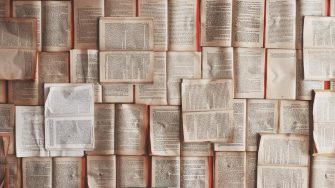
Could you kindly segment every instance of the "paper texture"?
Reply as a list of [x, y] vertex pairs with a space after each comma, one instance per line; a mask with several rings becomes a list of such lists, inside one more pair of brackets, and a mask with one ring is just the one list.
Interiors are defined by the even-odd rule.
[[70, 65], [71, 75], [70, 73], [72, 83], [97, 83], [99, 80], [98, 54], [98, 50], [80, 50], [74, 49], [70, 51]]
[[90, 150], [94, 148], [94, 102], [93, 85], [89, 84], [79, 86], [75, 86], [70, 84], [66, 86], [61, 86], [46, 84], [45, 87], [47, 92], [45, 92], [45, 128], [46, 148], [51, 150], [68, 149], [75, 149]]
[[267, 52], [267, 76], [266, 99], [295, 99], [296, 97], [296, 54], [295, 50], [270, 49]]
[[233, 73], [234, 80], [234, 98], [264, 98], [265, 82], [265, 49], [259, 48], [234, 48], [234, 75]]
[[129, 84], [122, 84], [106, 83], [102, 83], [101, 88], [102, 86], [102, 101], [106, 103], [133, 103], [134, 99], [133, 97], [134, 89], [133, 85]]
[[331, 178], [335, 175], [335, 156], [320, 155], [316, 155], [312, 157], [311, 174], [311, 188], [315, 188], [319, 187], [330, 188], [335, 186], [335, 179]]
[[87, 159], [87, 176], [88, 186], [91, 187], [101, 187], [116, 188], [116, 158], [113, 154], [112, 156], [88, 156]]
[[0, 81], [0, 103], [6, 103], [7, 97], [7, 86], [6, 81]]
[[131, 51], [127, 52], [123, 51], [111, 51], [107, 52], [100, 52], [99, 63], [100, 61], [100, 82], [126, 83], [153, 83], [154, 54], [153, 52], [141, 51]]
[[79, 49], [98, 49], [98, 27], [99, 17], [104, 16], [104, 0], [73, 0], [74, 18], [74, 48]]
[[181, 85], [182, 79], [191, 78], [201, 78], [201, 53], [197, 52], [168, 52], [167, 55], [167, 96], [169, 105], [181, 105]]
[[169, 187], [174, 188], [181, 187], [180, 180], [181, 167], [180, 164], [180, 158], [178, 157], [159, 157], [155, 156], [153, 157], [152, 158], [152, 162], [151, 166], [152, 170], [151, 169], [152, 174], [151, 181], [151, 186], [154, 187]]
[[3, 17], [9, 17], [10, 15], [10, 0], [1, 0], [0, 3], [1, 7], [0, 5], [0, 16]]
[[229, 47], [225, 48], [215, 47], [202, 47], [202, 78], [211, 79], [232, 79], [233, 75], [233, 48]]
[[304, 78], [307, 80], [317, 80], [321, 81], [326, 80], [335, 80], [335, 62], [334, 64], [335, 58], [335, 49], [304, 49], [303, 53], [304, 71]]
[[323, 48], [321, 49], [334, 48], [335, 46], [335, 42], [334, 42], [328, 38], [333, 35], [334, 35], [334, 31], [330, 28], [334, 27], [334, 23], [333, 23], [335, 18], [331, 17], [326, 17], [306, 16], [304, 20], [304, 31], [303, 35], [304, 39], [303, 46], [305, 48], [317, 48], [315, 49]]
[[124, 17], [120, 18], [116, 17], [102, 17], [99, 21], [99, 49], [102, 50], [154, 50], [153, 33], [153, 17]]
[[197, 14], [198, 10], [198, 0], [191, 1], [179, 0], [168, 0], [168, 27], [169, 41], [168, 45], [169, 51], [196, 51], [198, 48], [198, 41], [199, 43], [198, 34], [198, 30], [197, 23], [199, 22]]
[[105, 16], [110, 17], [131, 17], [136, 16], [136, 0], [105, 0]]

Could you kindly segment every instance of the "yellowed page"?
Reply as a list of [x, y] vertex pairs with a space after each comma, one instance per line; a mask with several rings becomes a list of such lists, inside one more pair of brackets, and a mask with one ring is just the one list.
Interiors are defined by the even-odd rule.
[[99, 68], [98, 66], [99, 62], [98, 58], [99, 55], [98, 50], [82, 50], [74, 49], [70, 51], [70, 68], [71, 72], [70, 77], [71, 83], [95, 83], [99, 82]]
[[210, 159], [208, 158], [210, 157], [181, 157], [180, 160], [180, 180], [181, 188], [209, 188], [210, 183], [212, 180], [209, 174], [211, 173], [211, 168], [210, 168], [212, 164]]
[[21, 180], [22, 174], [21, 158], [18, 158], [14, 155], [9, 155], [8, 157], [7, 155], [8, 173], [8, 178], [6, 179], [6, 183], [8, 186], [8, 188], [21, 188], [22, 184], [22, 178]]
[[104, 16], [104, 0], [73, 0], [74, 32], [74, 49], [98, 49], [98, 27], [99, 17]]
[[304, 20], [303, 44], [303, 48], [332, 49], [335, 47], [335, 41], [334, 41], [330, 39], [335, 33], [332, 29], [335, 25], [334, 23], [335, 19], [334, 17], [328, 17], [322, 16], [324, 17], [318, 16], [306, 16]]
[[136, 4], [137, 0], [105, 0], [105, 16], [108, 17], [135, 17], [136, 15]]
[[322, 81], [327, 80], [327, 81], [331, 80], [331, 81], [335, 80], [335, 49], [304, 49], [303, 51], [304, 75], [304, 79], [307, 80]]
[[151, 172], [152, 176], [151, 177], [151, 186], [154, 187], [164, 187], [177, 188], [181, 186], [180, 181], [180, 157], [162, 157], [154, 156], [153, 158], [152, 156]]
[[231, 47], [224, 48], [216, 47], [202, 47], [202, 78], [211, 79], [232, 79], [233, 77], [233, 48]]
[[3, 17], [9, 17], [10, 15], [10, 0], [1, 0], [0, 3], [0, 16]]
[[134, 93], [134, 86], [130, 84], [121, 84], [107, 83], [103, 83], [101, 84], [102, 88], [102, 102], [107, 103], [133, 103], [134, 101], [134, 97], [133, 99]]
[[0, 81], [0, 103], [6, 103], [7, 99], [7, 86], [6, 81]]
[[88, 186], [93, 188], [94, 187], [116, 188], [116, 158], [115, 154], [110, 156], [87, 156], [87, 178]]
[[335, 186], [335, 179], [333, 178], [335, 174], [335, 155], [316, 155], [312, 157], [311, 174], [311, 188], [316, 188], [320, 187], [327, 188], [331, 188]]
[[195, 143], [197, 142], [191, 143], [185, 143], [183, 140], [181, 143], [181, 152], [180, 150], [181, 156], [198, 156], [196, 157], [203, 156], [213, 156], [213, 151], [212, 144], [207, 142]]
[[22, 158], [22, 183], [23, 187], [28, 188], [34, 188], [39, 187], [42, 185], [46, 187], [52, 187], [52, 158]]
[[39, 54], [39, 70], [38, 79], [40, 83], [68, 83], [70, 79], [70, 73], [69, 66], [70, 62], [69, 53], [67, 52], [56, 52], [52, 53], [48, 52], [43, 52]]
[[52, 187], [55, 188], [62, 188], [66, 187], [77, 188], [81, 188], [85, 185], [83, 185], [84, 181], [82, 179], [84, 174], [81, 173], [85, 172], [82, 169], [82, 158], [57, 157], [52, 159], [53, 163], [52, 166]]

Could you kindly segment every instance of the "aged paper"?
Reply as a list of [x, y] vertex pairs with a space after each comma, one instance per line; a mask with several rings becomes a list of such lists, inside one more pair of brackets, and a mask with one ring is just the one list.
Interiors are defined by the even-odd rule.
[[335, 42], [332, 40], [328, 40], [332, 37], [331, 36], [335, 34], [335, 31], [331, 29], [333, 28], [335, 24], [334, 25], [335, 18], [331, 17], [324, 17], [310, 16], [306, 16], [304, 20], [303, 47], [306, 48], [319, 48], [317, 49], [323, 48], [321, 49], [334, 48], [335, 46]]
[[197, 52], [168, 52], [167, 55], [167, 96], [169, 105], [181, 105], [181, 85], [182, 79], [191, 78], [201, 78], [201, 53]]
[[181, 157], [180, 160], [180, 182], [181, 188], [210, 188], [211, 183], [212, 179], [211, 180], [212, 166], [212, 160], [208, 157]]
[[180, 140], [181, 122], [181, 111], [179, 106], [150, 106], [150, 136], [151, 154], [157, 156], [157, 155], [162, 156], [180, 156], [180, 146], [181, 138]]
[[43, 51], [69, 51], [72, 47], [72, 40], [71, 42], [72, 34], [72, 10], [71, 1], [42, 1], [42, 11], [43, 9], [42, 16], [43, 20], [42, 27], [42, 47]]
[[132, 17], [136, 16], [136, 6], [137, 0], [105, 0], [105, 16], [108, 17]]
[[104, 0], [73, 0], [74, 19], [74, 48], [79, 49], [98, 49], [98, 29], [99, 17], [104, 16]]
[[121, 84], [107, 83], [103, 83], [101, 84], [102, 90], [102, 102], [109, 103], [133, 103], [134, 99], [133, 97], [134, 92], [134, 88], [133, 85], [129, 84]]
[[234, 80], [234, 98], [264, 98], [265, 82], [265, 49], [261, 48], [234, 48], [234, 72], [233, 76]]
[[198, 9], [198, 5], [199, 1], [197, 0], [188, 1], [182, 0], [168, 0], [168, 34], [169, 34], [168, 38], [169, 42], [168, 45], [169, 51], [194, 51], [198, 50], [199, 44], [199, 29], [197, 25], [199, 21], [199, 18], [197, 14], [199, 14]]
[[0, 103], [6, 103], [7, 99], [7, 86], [6, 81], [0, 81]]
[[22, 186], [26, 188], [47, 187], [52, 187], [52, 158], [39, 158], [35, 157], [37, 158], [22, 158]]
[[152, 83], [154, 75], [153, 76], [154, 60], [154, 53], [147, 51], [116, 51], [102, 52], [100, 51], [99, 63], [100, 69], [99, 67], [100, 73], [100, 82], [125, 83]]
[[267, 52], [267, 76], [266, 99], [295, 99], [296, 97], [296, 50], [278, 49], [268, 49]]
[[54, 53], [46, 52], [42, 52], [40, 53], [39, 54], [39, 60], [38, 67], [39, 65], [38, 72], [39, 72], [38, 77], [38, 81], [41, 83], [68, 83], [70, 79], [69, 77], [70, 67], [69, 68], [70, 62], [69, 53], [67, 52], [52, 52]]
[[216, 47], [202, 47], [202, 78], [211, 79], [232, 79], [233, 77], [233, 48], [231, 47], [224, 48]]
[[72, 149], [91, 150], [94, 146], [94, 99], [93, 86], [92, 84], [74, 85], [69, 84], [66, 86], [62, 86], [55, 84], [46, 84], [45, 87], [46, 90], [45, 95], [46, 100], [45, 103], [45, 132], [46, 148], [51, 150]]
[[116, 178], [117, 186], [115, 187], [149, 187], [149, 170], [148, 168], [149, 160], [147, 156], [117, 156], [116, 159], [116, 172], [117, 176]]
[[311, 188], [316, 188], [320, 187], [327, 188], [331, 188], [335, 186], [335, 179], [333, 178], [335, 175], [335, 155], [316, 155], [312, 157], [311, 174]]
[[87, 178], [88, 186], [93, 188], [94, 187], [116, 188], [116, 158], [115, 154], [110, 156], [87, 156]]
[[70, 57], [71, 83], [95, 83], [99, 82], [99, 70], [98, 63], [99, 65], [98, 56], [98, 50], [80, 50], [74, 49], [70, 51]]
[[141, 17], [153, 17], [154, 39], [154, 50], [157, 51], [167, 51], [168, 49], [168, 0], [139, 0], [138, 3], [138, 15]]
[[152, 156], [151, 173], [152, 174], [151, 181], [151, 186], [154, 187], [169, 187], [174, 188], [181, 187], [180, 180], [181, 170], [180, 161], [180, 157], [162, 157], [154, 156], [153, 158]]
[[151, 84], [141, 84], [135, 85], [135, 102], [140, 104], [155, 105], [167, 105], [167, 96], [166, 75], [166, 64], [167, 59], [166, 56], [166, 52], [155, 52], [154, 54], [153, 77], [153, 83]]
[[190, 143], [192, 142], [186, 143], [183, 140], [181, 143], [180, 152], [181, 156], [198, 156], [196, 157], [205, 156], [213, 156], [213, 151], [212, 144], [207, 142], [198, 142]]
[[321, 81], [326, 80], [335, 80], [335, 62], [334, 64], [335, 58], [335, 49], [304, 49], [303, 51], [304, 73], [304, 79], [307, 80], [317, 80]]
[[144, 105], [134, 104], [116, 104], [115, 109], [116, 112], [115, 117], [115, 153], [119, 155], [143, 155], [147, 153], [147, 144], [148, 128], [149, 124], [148, 119], [148, 106]]
[[8, 176], [5, 183], [8, 185], [8, 188], [20, 188], [22, 185], [22, 178], [21, 180], [22, 175], [21, 158], [18, 158], [14, 155], [9, 155], [7, 156], [8, 172]]
[[0, 0], [0, 17], [9, 17], [10, 15], [10, 8], [11, 10], [10, 3], [11, 1], [9, 0]]
[[81, 188], [84, 186], [83, 177], [85, 177], [84, 171], [82, 169], [82, 158], [74, 158], [64, 157], [60, 158], [52, 158], [52, 187], [57, 188], [71, 187], [74, 188]]
[[153, 33], [153, 18], [151, 17], [101, 17], [99, 21], [99, 49], [102, 50], [154, 50]]

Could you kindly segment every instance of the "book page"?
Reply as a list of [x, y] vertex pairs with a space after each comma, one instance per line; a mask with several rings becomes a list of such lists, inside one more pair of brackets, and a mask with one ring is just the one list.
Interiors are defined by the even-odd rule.
[[10, 0], [0, 0], [0, 16], [3, 17], [9, 17], [10, 15]]
[[7, 156], [8, 172], [8, 176], [6, 179], [6, 185], [8, 185], [8, 188], [20, 188], [22, 185], [22, 172], [23, 172], [21, 164], [21, 158], [18, 158], [14, 155], [9, 155]]
[[16, 106], [16, 121], [15, 125], [16, 133], [16, 157], [32, 157], [36, 156], [41, 157], [45, 157], [49, 155], [48, 151], [45, 148], [44, 124], [44, 110], [43, 106]]
[[168, 34], [169, 34], [168, 38], [169, 42], [168, 45], [169, 51], [196, 51], [199, 46], [199, 38], [198, 40], [199, 34], [198, 25], [199, 19], [197, 14], [199, 14], [198, 11], [199, 1], [197, 0], [188, 1], [182, 0], [168, 0]]
[[296, 2], [296, 49], [302, 49], [303, 45], [303, 34], [304, 22], [304, 18], [307, 16], [326, 16], [328, 5], [326, 6], [329, 2], [326, 1], [328, 0], [300, 0]]
[[94, 121], [95, 119], [95, 126], [94, 130], [95, 144], [94, 150], [86, 152], [89, 155], [107, 155], [114, 154], [114, 150], [115, 130], [115, 105], [113, 104], [95, 104], [94, 114], [95, 116]]
[[216, 47], [202, 47], [202, 78], [211, 79], [232, 79], [233, 75], [233, 48], [231, 47], [224, 48]]
[[154, 156], [153, 158], [152, 156], [151, 173], [152, 174], [151, 181], [151, 186], [154, 187], [165, 187], [176, 188], [181, 187], [180, 180], [181, 171], [180, 164], [180, 157], [162, 157]]
[[296, 50], [272, 49], [268, 49], [267, 52], [267, 75], [266, 98], [269, 99], [295, 99], [296, 97]]
[[101, 84], [102, 88], [102, 102], [107, 103], [133, 103], [134, 99], [133, 97], [134, 89], [133, 85], [129, 84], [121, 84], [107, 83], [103, 83]]
[[7, 99], [7, 86], [6, 81], [0, 81], [0, 103], [6, 103]]
[[141, 84], [135, 85], [135, 102], [140, 104], [155, 105], [167, 105], [167, 96], [166, 75], [166, 66], [167, 62], [166, 52], [155, 52], [154, 54], [153, 77], [153, 83], [151, 84]]
[[232, 21], [232, 45], [235, 47], [263, 47], [264, 31], [264, 26], [265, 0], [234, 0], [232, 10], [233, 10]]
[[150, 106], [150, 136], [151, 154], [157, 156], [180, 156], [180, 144], [181, 140], [180, 137], [181, 125], [181, 121], [180, 114], [181, 116], [181, 111], [179, 106]]
[[181, 85], [182, 79], [189, 78], [201, 78], [201, 53], [197, 52], [167, 52], [167, 88], [168, 105], [181, 105]]
[[153, 17], [154, 39], [154, 50], [157, 51], [167, 51], [168, 49], [168, 0], [139, 0], [138, 3], [138, 15], [141, 17]]
[[73, 149], [90, 150], [94, 148], [94, 102], [93, 85], [91, 84], [76, 85], [68, 84], [66, 86], [62, 86], [55, 84], [45, 84], [45, 99], [46, 97], [45, 106], [45, 128], [46, 148], [50, 150]]
[[245, 179], [246, 173], [245, 175], [246, 159], [246, 153], [244, 152], [216, 152], [214, 172], [215, 175], [214, 180], [214, 187], [217, 188], [222, 188], [241, 187], [245, 187]]
[[330, 16], [335, 16], [335, 1], [334, 0], [330, 0], [330, 9], [329, 7], [330, 11]]
[[104, 0], [73, 0], [74, 19], [74, 49], [98, 49], [98, 29], [99, 17], [104, 16]]
[[87, 156], [87, 177], [88, 187], [101, 187], [116, 188], [116, 158], [115, 154], [110, 156]]
[[15, 119], [16, 121], [15, 114], [15, 106], [12, 104], [0, 104], [0, 133], [11, 133], [14, 131]]
[[283, 134], [261, 134], [260, 145], [259, 143], [258, 160], [258, 166], [262, 165], [265, 166], [304, 166], [309, 167], [309, 139], [308, 135]]
[[70, 62], [69, 53], [67, 52], [56, 52], [52, 53], [48, 52], [43, 52], [39, 53], [39, 64], [38, 62], [39, 68], [38, 81], [41, 83], [68, 83], [70, 79], [69, 76], [70, 72], [69, 68]]
[[279, 102], [276, 100], [261, 100], [251, 99], [247, 101], [247, 120], [246, 141], [247, 151], [257, 151], [257, 147], [258, 143], [257, 142], [259, 134], [260, 133], [276, 133], [278, 132], [279, 110]]
[[214, 150], [217, 151], [245, 151], [246, 147], [246, 136], [247, 106], [247, 100], [245, 99], [234, 99], [233, 102], [233, 108], [234, 112], [233, 116], [234, 132], [233, 139], [231, 143], [215, 143], [215, 147]]
[[256, 188], [257, 186], [257, 172], [256, 174], [257, 168], [257, 152], [246, 152], [246, 184], [248, 188]]
[[137, 0], [105, 0], [105, 16], [108, 17], [132, 17], [136, 16], [136, 6]]
[[98, 50], [80, 50], [74, 49], [70, 51], [70, 57], [71, 83], [95, 83], [99, 82], [99, 78], [98, 55]]
[[185, 188], [209, 188], [212, 180], [209, 178], [213, 178], [211, 176], [211, 170], [212, 160], [209, 159], [211, 158], [205, 157], [184, 157], [180, 158], [180, 187]]
[[[303, 55], [302, 50], [298, 50], [296, 51], [297, 59], [297, 72], [296, 95], [296, 99], [299, 100], [312, 100], [312, 93], [314, 89], [323, 89], [324, 87], [324, 81], [318, 80], [320, 81], [312, 80], [307, 80], [306, 73], [304, 75], [304, 72], [305, 70], [313, 74], [314, 70], [315, 72], [319, 72], [315, 70], [319, 70], [320, 66], [317, 66], [313, 68], [313, 71], [310, 71], [306, 70], [308, 67], [308, 65], [304, 65], [303, 60]], [[306, 53], [306, 51], [309, 52], [306, 50], [305, 49], [304, 53]]]
[[154, 60], [154, 53], [147, 51], [114, 51], [104, 52], [100, 51], [99, 59], [100, 69], [99, 67], [100, 75], [100, 82], [123, 83], [152, 83], [154, 75], [153, 76]]
[[[206, 141], [215, 142], [232, 142], [234, 132], [233, 123], [233, 101], [232, 80], [220, 80], [212, 81], [204, 79], [200, 80], [183, 79], [182, 86], [182, 101], [183, 123], [184, 142], [202, 142]], [[207, 121], [201, 121], [205, 119]]]
[[280, 103], [280, 108], [279, 133], [289, 133], [298, 134], [309, 135], [310, 118], [309, 107], [310, 107], [308, 101], [301, 101], [285, 100], [281, 100]]
[[85, 185], [83, 185], [84, 181], [83, 177], [85, 176], [84, 172], [82, 169], [82, 158], [74, 158], [64, 157], [60, 158], [53, 158], [52, 161], [52, 187], [55, 188], [62, 188], [66, 187], [77, 188], [81, 188]]
[[311, 188], [323, 187], [324, 188], [331, 188], [335, 186], [335, 180], [331, 177], [335, 177], [335, 156], [333, 155], [330, 156], [326, 155], [316, 155], [312, 157], [311, 174]]
[[335, 49], [304, 49], [303, 53], [304, 71], [304, 76], [305, 80], [317, 80], [321, 81], [326, 80], [335, 80]]
[[36, 77], [35, 80], [25, 80], [9, 81], [8, 84], [8, 102], [12, 104], [19, 105], [30, 105], [28, 106], [37, 105], [43, 105], [43, 84], [39, 82], [38, 81]]
[[304, 20], [303, 44], [304, 49], [305, 48], [328, 49], [333, 49], [335, 46], [335, 42], [331, 40], [329, 40], [335, 33], [335, 32], [332, 28], [335, 26], [334, 22], [335, 18], [331, 17], [324, 17], [310, 16], [306, 16]]
[[[42, 38], [41, 31], [42, 25], [41, 21], [42, 15], [42, 1], [29, 1], [25, 0], [23, 1], [12, 1], [12, 11], [13, 17], [22, 18], [26, 17], [29, 18], [36, 18], [37, 20], [37, 43], [36, 41], [37, 49], [38, 51], [42, 51], [42, 42], [41, 44]], [[6, 1], [8, 0], [4, 0]]]
[[180, 151], [180, 155], [183, 156], [193, 156], [197, 157], [204, 156], [213, 156], [213, 151], [212, 144], [207, 142], [191, 142], [185, 143], [183, 140], [181, 143]]
[[285, 166], [258, 166], [257, 171], [257, 188], [267, 188], [276, 186], [283, 187], [288, 186], [286, 187], [304, 188], [308, 188], [309, 182], [309, 168], [307, 167]]
[[149, 187], [149, 175], [148, 162], [149, 160], [147, 156], [117, 156], [116, 159], [116, 172], [117, 176], [116, 178], [117, 186], [115, 187], [123, 187], [121, 188], [130, 187]]
[[[35, 75], [35, 70], [37, 58], [37, 55], [36, 50], [20, 49], [0, 49], [0, 56], [2, 57], [0, 60], [0, 79], [3, 80], [33, 80]], [[0, 19], [0, 25], [1, 23], [1, 17]]]
[[264, 98], [265, 82], [265, 49], [261, 48], [234, 48], [234, 75], [233, 73], [234, 80], [234, 98]]
[[278, 48], [295, 49], [296, 45], [296, 1], [288, 0], [266, 0], [266, 13], [265, 48]]
[[116, 112], [115, 117], [115, 153], [119, 155], [143, 155], [147, 153], [147, 140], [149, 124], [148, 119], [148, 106], [144, 105], [134, 104], [116, 104], [115, 109]]
[[201, 46], [226, 46], [228, 47], [232, 45], [232, 23], [233, 13], [232, 8], [233, 10], [232, 0], [202, 0], [201, 3]]
[[136, 51], [141, 50], [154, 50], [153, 33], [153, 18], [151, 17], [101, 17], [99, 21], [99, 50], [132, 50]]
[[335, 151], [334, 143], [335, 139], [335, 133], [334, 135], [335, 129], [334, 125], [335, 123], [335, 119], [333, 115], [335, 111], [335, 92], [327, 90], [315, 90], [315, 97], [313, 107], [313, 129], [314, 127], [313, 133], [314, 143], [318, 154], [319, 153], [334, 153]]
[[72, 10], [71, 1], [42, 1], [42, 8], [43, 11], [42, 16], [43, 20], [42, 29], [42, 47], [43, 51], [69, 51], [72, 47]]
[[52, 158], [43, 158], [37, 157], [35, 158], [22, 158], [22, 183], [23, 187], [27, 188], [46, 187], [52, 187]]

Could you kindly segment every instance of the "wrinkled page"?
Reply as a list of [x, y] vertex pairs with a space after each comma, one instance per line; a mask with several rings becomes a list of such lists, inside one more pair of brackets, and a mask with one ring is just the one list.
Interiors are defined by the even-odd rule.
[[44, 124], [44, 108], [41, 106], [16, 106], [16, 156], [21, 157], [26, 157], [41, 156], [45, 157], [49, 155], [48, 151], [45, 148]]
[[170, 51], [196, 51], [198, 48], [199, 38], [199, 33], [197, 25], [199, 21], [198, 18], [198, 6], [199, 0], [184, 1], [186, 0], [168, 0], [168, 34], [169, 34], [168, 38], [169, 42], [168, 45]]
[[311, 188], [316, 188], [320, 187], [327, 188], [331, 188], [335, 187], [335, 179], [332, 177], [335, 177], [335, 157], [334, 155], [330, 156], [324, 155], [317, 155], [312, 158], [311, 173]]
[[180, 168], [180, 158], [178, 157], [159, 157], [155, 156], [153, 157], [152, 158], [152, 162], [151, 167], [152, 167], [151, 171], [152, 175], [151, 180], [151, 186], [154, 187], [165, 187], [176, 188], [181, 187], [180, 182], [181, 169]]
[[129, 84], [122, 84], [106, 83], [102, 83], [102, 102], [109, 103], [133, 103], [134, 99], [133, 97], [134, 89], [133, 85]]
[[296, 97], [296, 52], [295, 50], [270, 49], [267, 52], [267, 76], [266, 99], [295, 99]]
[[70, 51], [70, 65], [71, 75], [70, 73], [72, 83], [95, 83], [99, 82], [98, 51], [99, 50], [80, 50], [74, 49]]
[[307, 80], [317, 80], [321, 81], [326, 80], [335, 80], [335, 49], [304, 49], [303, 53], [304, 71], [304, 79]]
[[274, 100], [260, 100], [252, 99], [247, 101], [247, 120], [246, 141], [247, 151], [257, 151], [257, 142], [258, 134], [261, 133], [277, 133], [278, 131], [278, 125], [279, 105], [278, 101]]
[[234, 51], [234, 98], [264, 98], [265, 82], [265, 49], [261, 48], [235, 48]]
[[18, 158], [14, 155], [9, 155], [8, 157], [7, 155], [8, 172], [8, 176], [6, 180], [6, 184], [8, 185], [8, 188], [20, 188], [22, 183], [21, 175], [23, 170], [20, 169], [22, 169], [21, 164], [21, 158]]
[[124, 188], [129, 187], [148, 187], [149, 185], [149, 179], [148, 181], [149, 176], [148, 161], [149, 160], [147, 156], [117, 156], [116, 158], [116, 162], [117, 186], [115, 187], [120, 187]]
[[153, 18], [151, 17], [101, 17], [99, 21], [99, 49], [102, 50], [154, 50], [153, 33]]
[[232, 33], [232, 45], [235, 47], [263, 47], [264, 31], [264, 24], [265, 0], [233, 0]]
[[214, 47], [202, 47], [202, 78], [211, 79], [232, 79], [233, 75], [233, 48], [231, 47], [226, 48]]
[[205, 156], [213, 156], [212, 145], [211, 143], [205, 142], [201, 142], [195, 143], [197, 142], [191, 143], [191, 142], [189, 143], [181, 142], [181, 145], [180, 150], [181, 156], [198, 156], [196, 157]]
[[152, 155], [171, 156], [180, 156], [180, 141], [181, 121], [180, 114], [181, 116], [181, 111], [179, 106], [150, 106], [150, 135], [151, 153]]
[[167, 88], [168, 105], [181, 105], [181, 85], [182, 79], [189, 78], [201, 78], [201, 53], [197, 52], [167, 52]]
[[149, 124], [148, 119], [148, 106], [144, 105], [134, 104], [117, 104], [115, 107], [116, 112], [115, 119], [115, 153], [119, 155], [143, 155], [147, 153], [146, 148], [147, 144], [148, 124]]
[[309, 128], [310, 124], [309, 117], [310, 113], [309, 112], [310, 107], [308, 101], [301, 101], [285, 100], [281, 100], [280, 103], [280, 108], [279, 133], [289, 133], [300, 134], [309, 135]]
[[100, 52], [100, 56], [99, 60], [100, 62], [100, 82], [126, 83], [153, 83], [154, 54], [153, 52], [143, 51], [127, 51], [129, 52], [121, 51], [110, 51], [108, 52]]
[[210, 177], [211, 171], [209, 171], [213, 168], [210, 168], [212, 160], [208, 160], [210, 159], [206, 157], [182, 157], [180, 160], [180, 180], [181, 188], [204, 188], [209, 187], [211, 181]]
[[77, 188], [81, 188], [84, 186], [83, 183], [83, 179], [82, 179], [84, 175], [84, 171], [82, 171], [82, 158], [71, 158], [64, 157], [60, 158], [53, 158], [52, 171], [52, 187], [55, 188], [62, 188], [66, 187]]
[[151, 84], [141, 84], [135, 85], [135, 99], [136, 103], [142, 104], [153, 105], [167, 105], [167, 96], [166, 75], [166, 60], [167, 62], [166, 53], [164, 52], [155, 52], [154, 54], [153, 77], [153, 83]]
[[116, 188], [116, 157], [117, 156], [114, 155], [110, 156], [87, 156], [87, 178], [88, 186], [93, 188], [96, 187]]
[[74, 20], [74, 48], [79, 49], [98, 49], [98, 27], [99, 17], [104, 16], [104, 0], [73, 0]]
[[46, 148], [53, 150], [66, 149], [81, 149], [88, 150], [93, 149], [94, 145], [94, 102], [93, 85], [89, 84], [76, 86], [76, 85], [59, 86], [51, 84], [44, 87], [49, 91], [45, 93], [46, 100], [45, 105], [45, 128]]
[[72, 40], [71, 42], [72, 34], [72, 10], [71, 1], [42, 1], [42, 8], [43, 11], [42, 16], [43, 20], [42, 29], [42, 45], [43, 51], [67, 51], [71, 49], [72, 45], [71, 46]]
[[141, 17], [153, 17], [154, 39], [155, 52], [156, 51], [167, 51], [168, 49], [168, 0], [139, 0], [138, 3], [138, 15]]
[[306, 48], [334, 48], [335, 46], [335, 41], [331, 40], [332, 37], [335, 33], [335, 31], [331, 28], [335, 27], [335, 18], [331, 17], [326, 17], [306, 16], [304, 20], [303, 47]]
[[295, 49], [296, 45], [296, 1], [288, 0], [266, 0], [266, 19], [265, 48], [280, 48]]
[[12, 104], [0, 104], [0, 132], [3, 133], [11, 133], [13, 130], [14, 132], [15, 118], [15, 106]]
[[110, 17], [129, 17], [136, 16], [136, 4], [137, 0], [105, 0], [105, 16]]
[[68, 52], [56, 52], [52, 53], [46, 52], [43, 52], [39, 53], [39, 68], [38, 81], [41, 83], [68, 83], [70, 79], [69, 76], [69, 71], [70, 73], [69, 67], [70, 61]]

